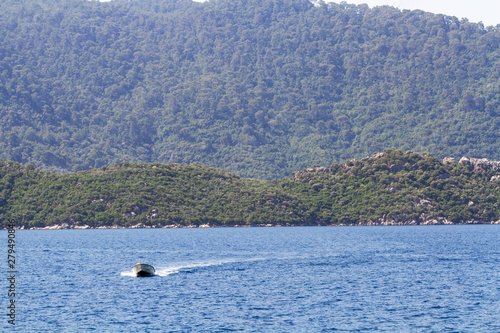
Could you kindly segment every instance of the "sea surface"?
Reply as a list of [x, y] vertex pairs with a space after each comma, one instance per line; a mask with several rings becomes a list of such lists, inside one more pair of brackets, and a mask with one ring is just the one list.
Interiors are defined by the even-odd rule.
[[[500, 332], [500, 225], [472, 225], [466, 226], [330, 227], [154, 229], [90, 230], [49, 230], [17, 231], [16, 326], [12, 327], [3, 316], [0, 331], [39, 332], [362, 332]], [[130, 267], [140, 261], [157, 267], [157, 276], [143, 278], [133, 277]], [[7, 232], [2, 231], [4, 261], [1, 274], [7, 279]], [[3, 310], [6, 314], [8, 284], [3, 282]]]

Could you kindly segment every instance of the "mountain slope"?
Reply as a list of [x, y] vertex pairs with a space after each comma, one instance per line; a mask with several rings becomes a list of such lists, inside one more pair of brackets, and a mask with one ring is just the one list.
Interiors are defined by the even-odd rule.
[[223, 168], [243, 176], [266, 179], [279, 178], [314, 164], [324, 165], [354, 157], [360, 158], [389, 147], [427, 151], [438, 157], [462, 155], [500, 159], [500, 49], [500, 30], [421, 11], [402, 11], [388, 7], [373, 8], [343, 4], [313, 4], [304, 0], [220, 0], [204, 3], [162, 0], [115, 1], [103, 3], [77, 0], [44, 1], [34, 0], [17, 1], [7, 0], [0, 4], [0, 88], [0, 158], [59, 172], [84, 170], [121, 162], [200, 163]]
[[105, 226], [133, 226], [139, 224], [154, 226], [175, 225], [180, 226], [209, 224], [215, 226], [284, 224], [288, 225], [429, 224], [474, 223], [500, 223], [500, 162], [461, 159], [459, 163], [448, 160], [442, 162], [432, 156], [396, 150], [387, 150], [372, 157], [333, 165], [329, 168], [317, 167], [302, 170], [278, 181], [244, 179], [223, 170], [199, 165], [124, 163], [94, 170], [62, 175], [40, 171], [31, 166], [25, 167], [13, 162], [0, 162], [0, 192], [3, 199], [0, 205], [0, 220], [16, 219], [18, 225], [26, 228], [56, 225], [71, 227], [86, 225], [94, 227]]

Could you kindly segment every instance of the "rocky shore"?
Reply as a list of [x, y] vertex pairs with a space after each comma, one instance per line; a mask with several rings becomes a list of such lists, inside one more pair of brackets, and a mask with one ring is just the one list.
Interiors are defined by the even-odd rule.
[[36, 227], [26, 228], [22, 227], [16, 229], [21, 230], [62, 230], [75, 229], [79, 230], [92, 229], [140, 229], [183, 228], [217, 228], [250, 227], [278, 227], [311, 226], [393, 226], [416, 225], [461, 225], [484, 224], [500, 224], [500, 220], [496, 221], [488, 221], [474, 220], [460, 221], [458, 224], [442, 217], [436, 218], [429, 218], [422, 221], [418, 221], [412, 220], [408, 221], [379, 219], [375, 221], [361, 222], [354, 224], [298, 224], [259, 224], [251, 224], [217, 225], [213, 224], [191, 225], [182, 225], [178, 224], [164, 225], [146, 225], [141, 223], [127, 227], [114, 225], [112, 226], [104, 226], [94, 227], [87, 225], [71, 225], [65, 224], [42, 227]]

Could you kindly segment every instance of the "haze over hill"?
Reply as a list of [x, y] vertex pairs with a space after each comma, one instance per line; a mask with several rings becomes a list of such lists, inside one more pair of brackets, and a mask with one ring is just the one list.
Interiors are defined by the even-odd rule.
[[[477, 23], [481, 22], [486, 26], [495, 26], [500, 24], [500, 19], [498, 15], [500, 11], [500, 2], [488, 0], [462, 0], [458, 1], [454, 0], [417, 0], [419, 1], [411, 0], [349, 0], [348, 3], [359, 4], [367, 4], [371, 7], [380, 6], [392, 6], [400, 9], [421, 10], [437, 14], [441, 14], [458, 17], [459, 19], [466, 18], [470, 21]], [[332, 1], [335, 2], [342, 2], [340, 1]], [[329, 0], [324, 1], [329, 2]]]
[[99, 2], [68, 0], [46, 2], [38, 0], [14, 1], [0, 2], [0, 135], [0, 158], [59, 172], [84, 170], [123, 161], [197, 163], [220, 167], [243, 176], [263, 178], [278, 178], [314, 164], [325, 165], [355, 157], [363, 157], [390, 147], [429, 152], [438, 157], [483, 157], [500, 160], [500, 80], [500, 30], [451, 17], [423, 12], [332, 3], [316, 5], [304, 0], [223, 0], [201, 3], [188, 1], [150, 0]]

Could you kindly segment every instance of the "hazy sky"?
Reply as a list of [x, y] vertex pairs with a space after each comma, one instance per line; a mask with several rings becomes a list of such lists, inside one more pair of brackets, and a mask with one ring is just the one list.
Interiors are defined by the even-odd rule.
[[[383, 5], [388, 5], [402, 9], [419, 9], [438, 14], [444, 14], [460, 18], [466, 18], [473, 22], [478, 22], [482, 21], [485, 26], [500, 24], [500, 0], [346, 0], [347, 3], [361, 4], [366, 3], [371, 7]], [[343, 0], [334, 0], [336, 1], [325, 0], [325, 2], [334, 2], [339, 3]]]

